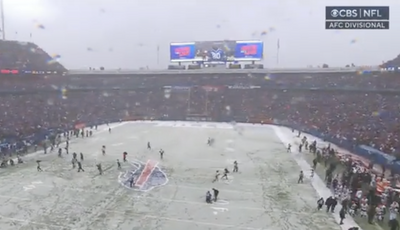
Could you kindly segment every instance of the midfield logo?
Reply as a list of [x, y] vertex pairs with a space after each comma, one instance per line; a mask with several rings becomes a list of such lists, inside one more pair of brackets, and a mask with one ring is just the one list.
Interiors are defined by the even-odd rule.
[[[131, 161], [132, 168], [128, 170], [124, 173], [120, 173], [118, 180], [121, 185], [129, 189], [137, 191], [147, 192], [157, 187], [163, 186], [167, 184], [169, 180], [166, 174], [157, 164], [157, 162], [149, 161], [145, 163], [138, 161]], [[133, 186], [131, 184], [132, 180], [134, 181]]]

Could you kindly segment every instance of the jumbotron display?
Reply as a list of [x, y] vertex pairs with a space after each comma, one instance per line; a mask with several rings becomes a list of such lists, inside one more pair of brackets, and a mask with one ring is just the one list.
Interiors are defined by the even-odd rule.
[[245, 61], [258, 61], [263, 59], [263, 41], [242, 41], [226, 40], [224, 41], [206, 41], [196, 42], [174, 43], [170, 43], [170, 58], [171, 62], [183, 62], [187, 61], [194, 62], [201, 62], [207, 64], [225, 64], [226, 62]]

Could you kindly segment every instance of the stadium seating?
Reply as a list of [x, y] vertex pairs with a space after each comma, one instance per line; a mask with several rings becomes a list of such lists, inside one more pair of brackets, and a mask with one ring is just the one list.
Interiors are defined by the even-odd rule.
[[[122, 119], [201, 120], [276, 123], [295, 125], [327, 135], [351, 146], [366, 145], [390, 154], [396, 154], [400, 148], [399, 136], [400, 100], [400, 72], [364, 72], [349, 73], [314, 73], [236, 74], [195, 74], [190, 72], [182, 74], [122, 75], [115, 74], [54, 76], [35, 75], [20, 77], [11, 77], [7, 75], [0, 75], [0, 123], [0, 143], [4, 146], [16, 143], [21, 146], [23, 142], [39, 143], [46, 135], [57, 130], [72, 129], [76, 123], [94, 124]], [[32, 68], [46, 70], [66, 70], [61, 64], [49, 65], [48, 61], [51, 57], [34, 44], [9, 41], [1, 41], [0, 68], [19, 69]]]
[[382, 65], [383, 68], [399, 68], [400, 66], [400, 55], [397, 56], [397, 57], [392, 60], [389, 61], [383, 64]]
[[[350, 75], [333, 79], [326, 76], [321, 76], [322, 80], [315, 76], [314, 79], [291, 76], [283, 76], [277, 79], [267, 80], [262, 76], [242, 77], [237, 76], [216, 78], [212, 76], [176, 75], [172, 76], [147, 76], [105, 78], [95, 76], [88, 79], [78, 77], [58, 77], [9, 80], [2, 81], [1, 86], [3, 94], [0, 104], [0, 109], [6, 113], [0, 115], [3, 126], [1, 132], [3, 138], [32, 135], [37, 131], [37, 127], [46, 128], [59, 128], [72, 127], [78, 116], [87, 123], [94, 122], [90, 115], [96, 113], [98, 121], [115, 119], [127, 115], [161, 117], [166, 113], [171, 120], [177, 117], [183, 120], [187, 114], [210, 114], [214, 120], [229, 120], [246, 121], [246, 117], [267, 117], [280, 120], [289, 120], [295, 123], [316, 127], [324, 132], [332, 132], [361, 144], [371, 145], [387, 152], [392, 152], [400, 147], [396, 140], [398, 136], [399, 127], [395, 125], [400, 115], [398, 110], [400, 95], [392, 92], [389, 87], [395, 88], [399, 82], [390, 82], [393, 76], [378, 76], [382, 81], [375, 80], [378, 77], [354, 76]], [[203, 87], [187, 87], [187, 85], [209, 85], [230, 86], [211, 92]], [[107, 84], [120, 86], [119, 90], [107, 88]], [[69, 89], [64, 89], [62, 85], [69, 85]], [[167, 90], [162, 87], [173, 86]], [[366, 88], [357, 90], [357, 86]], [[313, 88], [312, 92], [306, 88]], [[329, 79], [324, 83], [323, 79]], [[230, 109], [226, 110], [227, 105]]]
[[34, 43], [27, 42], [9, 41], [5, 41], [1, 40], [0, 43], [0, 69], [16, 70], [23, 71], [55, 71], [64, 72], [67, 70], [59, 63], [51, 60], [55, 59], [52, 57]]

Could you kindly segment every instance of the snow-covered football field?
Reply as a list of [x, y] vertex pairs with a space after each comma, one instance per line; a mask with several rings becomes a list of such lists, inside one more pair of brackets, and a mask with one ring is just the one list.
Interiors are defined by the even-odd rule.
[[[0, 174], [2, 181], [0, 189], [0, 230], [41, 230], [48, 229], [61, 230], [128, 230], [165, 229], [184, 230], [227, 229], [250, 230], [266, 229], [271, 230], [332, 230], [341, 229], [331, 214], [316, 210], [316, 200], [320, 197], [311, 185], [308, 175], [311, 168], [300, 168], [292, 154], [286, 152], [285, 144], [276, 134], [276, 127], [243, 125], [241, 134], [230, 124], [174, 122], [129, 122], [110, 125], [113, 133], [109, 134], [104, 125], [91, 138], [75, 139], [70, 143], [70, 155], [64, 154], [64, 158], [58, 158], [56, 152], [45, 155], [41, 153], [25, 157], [28, 163], [13, 168], [1, 169]], [[147, 192], [132, 190], [121, 185], [119, 177], [133, 167], [131, 161], [146, 162], [150, 160], [158, 163], [157, 167], [167, 175], [168, 183]], [[235, 159], [239, 164], [239, 173], [231, 174], [228, 181], [211, 182], [216, 170], [221, 170], [226, 167], [231, 170]], [[83, 163], [85, 171], [79, 173], [70, 166], [71, 152], [82, 152], [85, 156]], [[205, 204], [205, 192], [214, 188], [220, 190], [219, 201], [213, 204]], [[122, 164], [123, 170], [118, 170], [116, 160], [121, 158], [124, 151], [128, 152], [128, 162]], [[300, 170], [304, 170], [307, 177], [304, 184], [296, 184]], [[37, 172], [35, 160], [41, 159], [44, 172]], [[99, 176], [95, 164], [102, 163], [105, 175]], [[216, 140], [213, 147], [206, 146], [208, 136]], [[160, 148], [165, 150], [164, 159], [160, 161], [158, 152]], [[105, 156], [101, 155], [101, 145], [107, 145], [107, 152]], [[153, 150], [147, 150], [147, 141], [151, 142]]]

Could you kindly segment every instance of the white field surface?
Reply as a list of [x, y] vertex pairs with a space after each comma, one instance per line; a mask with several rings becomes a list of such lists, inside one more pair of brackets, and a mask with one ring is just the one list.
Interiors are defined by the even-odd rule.
[[[74, 139], [70, 145], [70, 155], [64, 154], [64, 158], [58, 158], [56, 152], [45, 155], [40, 152], [24, 158], [28, 163], [1, 170], [2, 185], [0, 189], [0, 230], [61, 230], [151, 230], [159, 229], [172, 230], [216, 230], [220, 229], [253, 230], [263, 229], [274, 230], [341, 230], [332, 214], [316, 210], [316, 201], [320, 196], [314, 189], [310, 180], [307, 177], [304, 184], [296, 184], [301, 169], [292, 154], [288, 154], [285, 147], [272, 126], [232, 125], [227, 124], [178, 122], [129, 122], [112, 124], [112, 134], [108, 133], [106, 126], [101, 126], [92, 138]], [[130, 163], [123, 163], [123, 170], [117, 170], [116, 159], [121, 159], [124, 151], [128, 151], [128, 159], [145, 162], [149, 160], [158, 161], [158, 165], [166, 174], [169, 180], [167, 184], [147, 192], [134, 191], [119, 184], [118, 179], [119, 175], [132, 167]], [[239, 162], [239, 173], [230, 174], [230, 180], [211, 183], [216, 171], [228, 167], [231, 171], [234, 160]], [[70, 160], [72, 152], [83, 152], [85, 156], [83, 166], [86, 171], [79, 173], [71, 168]], [[215, 204], [205, 204], [205, 193], [212, 188], [220, 189], [220, 201]], [[101, 162], [105, 174], [99, 177], [95, 164]], [[41, 159], [44, 172], [37, 172], [35, 160]], [[211, 147], [205, 145], [209, 136], [215, 139], [215, 144]], [[164, 160], [160, 160], [158, 152], [160, 148], [165, 149]], [[107, 153], [103, 157], [101, 153], [101, 145], [107, 145]], [[147, 141], [151, 142], [153, 150], [147, 150]], [[239, 133], [237, 126], [241, 126]]]

